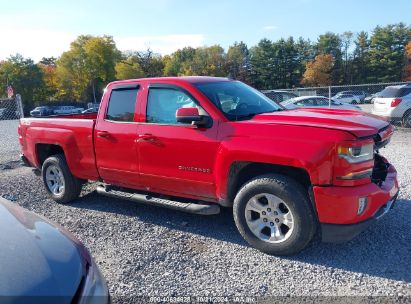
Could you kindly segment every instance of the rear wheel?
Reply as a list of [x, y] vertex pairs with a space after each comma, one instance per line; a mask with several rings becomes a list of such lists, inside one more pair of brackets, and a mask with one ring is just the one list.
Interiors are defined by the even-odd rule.
[[357, 104], [357, 101], [356, 100], [352, 100], [351, 104]]
[[79, 197], [82, 188], [82, 184], [81, 180], [73, 176], [68, 167], [64, 155], [60, 154], [49, 157], [45, 160], [42, 167], [42, 176], [45, 187], [47, 191], [53, 200], [59, 203], [65, 204]]
[[404, 115], [402, 119], [402, 123], [403, 127], [411, 128], [411, 110], [407, 111]]
[[240, 233], [249, 244], [263, 252], [276, 255], [289, 255], [297, 253], [306, 247], [312, 239], [318, 226], [307, 193], [301, 185], [292, 179], [281, 175], [271, 174], [260, 176], [250, 181], [243, 186], [238, 193], [234, 201], [233, 211], [235, 222]]

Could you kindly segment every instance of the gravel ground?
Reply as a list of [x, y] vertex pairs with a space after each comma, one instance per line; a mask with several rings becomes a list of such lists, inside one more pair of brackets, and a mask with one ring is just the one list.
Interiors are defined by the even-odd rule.
[[[266, 255], [248, 246], [236, 230], [230, 210], [226, 208], [221, 215], [206, 217], [196, 216], [121, 200], [102, 197], [93, 192], [96, 184], [89, 184], [84, 190], [80, 199], [68, 205], [59, 205], [48, 199], [40, 179], [33, 174], [29, 168], [21, 167], [19, 162], [9, 162], [7, 166], [0, 165], [0, 195], [13, 200], [17, 204], [43, 215], [60, 224], [75, 234], [91, 251], [107, 280], [114, 303], [135, 302], [138, 296], [249, 296], [267, 297], [274, 296], [370, 296], [411, 297], [411, 148], [411, 132], [397, 130], [389, 146], [382, 153], [398, 168], [401, 190], [396, 207], [385, 218], [353, 240], [344, 244], [314, 244], [297, 256], [282, 258]], [[1, 159], [17, 159], [16, 146], [12, 144], [7, 148], [1, 147]]]
[[8, 161], [15, 160], [18, 156], [20, 151], [19, 144], [17, 137], [17, 131], [19, 120], [0, 120], [0, 164]]

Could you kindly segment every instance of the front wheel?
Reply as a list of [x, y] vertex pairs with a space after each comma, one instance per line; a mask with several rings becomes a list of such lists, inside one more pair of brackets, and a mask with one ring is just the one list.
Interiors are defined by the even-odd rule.
[[79, 197], [82, 187], [81, 180], [73, 176], [68, 166], [65, 158], [63, 154], [59, 154], [50, 157], [45, 160], [42, 167], [42, 177], [47, 191], [53, 200], [59, 203], [65, 204]]
[[356, 100], [352, 100], [351, 104], [357, 104], [357, 101]]
[[263, 252], [276, 255], [287, 255], [296, 254], [307, 246], [313, 238], [317, 228], [317, 222], [307, 194], [303, 187], [294, 180], [286, 176], [274, 174], [259, 176], [246, 183], [240, 190], [236, 196], [233, 207], [234, 219], [237, 227], [240, 233], [249, 244]]

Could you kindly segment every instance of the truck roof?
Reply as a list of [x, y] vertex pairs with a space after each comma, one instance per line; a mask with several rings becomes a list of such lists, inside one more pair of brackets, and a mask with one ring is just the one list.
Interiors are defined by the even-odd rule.
[[198, 83], [217, 82], [232, 81], [232, 79], [221, 77], [199, 76], [180, 76], [178, 77], [159, 77], [145, 78], [133, 79], [123, 80], [111, 82], [111, 84], [117, 84], [131, 82], [139, 81], [140, 82], [150, 81], [151, 82], [156, 81], [163, 82], [161, 81], [179, 82]]

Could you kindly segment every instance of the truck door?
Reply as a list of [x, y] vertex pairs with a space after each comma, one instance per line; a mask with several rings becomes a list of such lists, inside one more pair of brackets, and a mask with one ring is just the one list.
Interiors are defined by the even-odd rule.
[[138, 125], [135, 121], [135, 115], [138, 105], [139, 86], [136, 84], [128, 84], [124, 85], [114, 85], [104, 96], [102, 107], [100, 108], [94, 134], [96, 159], [97, 168], [100, 176], [107, 183], [127, 187], [138, 187], [139, 183], [139, 179], [137, 149], [137, 141]]
[[219, 144], [217, 140], [217, 122], [209, 128], [202, 128], [185, 124], [177, 123], [175, 114], [178, 108], [187, 107], [198, 107], [200, 114], [208, 115], [195, 99], [186, 91], [180, 87], [163, 84], [149, 85], [148, 91], [144, 90], [147, 97], [143, 100], [147, 102], [142, 106], [145, 117], [145, 122], [141, 123], [138, 132], [139, 165], [142, 183], [149, 191], [203, 198], [215, 198], [215, 182], [213, 176], [213, 170]]

